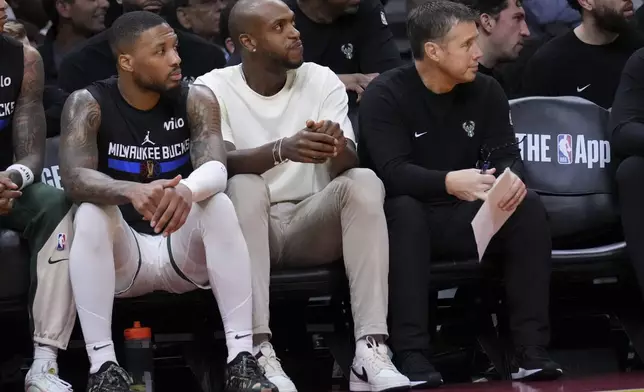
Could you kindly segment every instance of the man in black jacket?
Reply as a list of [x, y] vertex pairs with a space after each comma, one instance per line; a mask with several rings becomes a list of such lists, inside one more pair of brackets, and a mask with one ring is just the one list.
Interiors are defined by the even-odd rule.
[[398, 369], [411, 380], [412, 385], [423, 383], [430, 387], [440, 385], [440, 377], [429, 362], [430, 339], [428, 313], [429, 288], [428, 281], [431, 260], [446, 256], [452, 259], [477, 257], [477, 248], [471, 223], [488, 191], [496, 181], [494, 174], [511, 168], [517, 175], [497, 207], [513, 214], [491, 241], [485, 256], [495, 255], [502, 263], [515, 353], [512, 371], [512, 379], [553, 379], [562, 374], [561, 367], [550, 360], [544, 348], [549, 342], [549, 320], [548, 316], [551, 240], [545, 209], [536, 193], [527, 190], [521, 179], [522, 164], [511, 121], [508, 101], [497, 80], [476, 72], [482, 53], [477, 43], [477, 14], [466, 6], [448, 1], [430, 1], [413, 10], [408, 18], [408, 30], [415, 62], [385, 73], [372, 82], [363, 95], [360, 108], [360, 161], [374, 170], [384, 183], [387, 197], [385, 202], [390, 244], [390, 342]]

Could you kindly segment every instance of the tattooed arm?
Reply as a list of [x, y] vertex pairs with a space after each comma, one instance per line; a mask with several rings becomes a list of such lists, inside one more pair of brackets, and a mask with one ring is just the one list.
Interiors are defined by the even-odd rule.
[[[13, 147], [16, 164], [21, 164], [29, 168], [34, 176], [34, 181], [40, 181], [44, 159], [46, 136], [46, 123], [43, 105], [44, 73], [43, 63], [38, 51], [31, 47], [24, 46], [24, 75], [13, 119]], [[6, 174], [18, 187], [22, 186], [22, 177], [18, 171], [10, 170]]]
[[200, 85], [192, 85], [189, 91], [187, 101], [188, 122], [191, 130], [191, 147], [190, 151], [192, 164], [195, 170], [208, 161], [220, 161], [225, 167], [226, 163], [226, 150], [221, 131], [221, 121], [220, 108], [217, 100], [212, 91], [207, 87]]
[[73, 93], [67, 100], [63, 109], [61, 124], [60, 166], [61, 179], [65, 190], [69, 197], [76, 202], [88, 202], [97, 204], [112, 205], [126, 204], [130, 202], [129, 193], [139, 184], [132, 182], [115, 180], [97, 170], [98, 160], [97, 136], [101, 121], [101, 112], [100, 107], [92, 95], [86, 90], [80, 90]]

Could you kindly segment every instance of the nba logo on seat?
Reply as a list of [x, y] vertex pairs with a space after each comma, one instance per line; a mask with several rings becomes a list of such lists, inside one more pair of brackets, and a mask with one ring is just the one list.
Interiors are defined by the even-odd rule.
[[64, 233], [59, 233], [57, 237], [57, 245], [56, 250], [58, 251], [62, 251], [65, 249], [66, 243], [66, 234]]
[[559, 164], [573, 164], [572, 143], [572, 136], [569, 134], [559, 134], [557, 137], [557, 149], [558, 153], [557, 155]]

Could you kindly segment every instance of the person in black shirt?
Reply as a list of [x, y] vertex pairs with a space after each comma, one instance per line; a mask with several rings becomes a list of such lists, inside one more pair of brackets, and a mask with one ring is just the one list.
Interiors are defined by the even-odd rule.
[[511, 84], [504, 76], [497, 66], [503, 63], [517, 60], [530, 34], [525, 17], [526, 15], [520, 0], [460, 0], [462, 2], [481, 14], [477, 22], [479, 33], [477, 42], [483, 54], [479, 62], [479, 72], [495, 78], [500, 83], [507, 95], [514, 95], [518, 87]]
[[227, 184], [226, 152], [220, 129], [220, 109], [214, 94], [204, 86], [190, 86], [182, 81], [175, 31], [158, 15], [144, 11], [126, 13], [113, 23], [108, 39], [118, 63], [118, 77], [98, 82], [71, 95], [63, 111], [60, 158], [61, 176], [66, 192], [79, 206], [75, 218], [75, 243], [69, 255], [71, 281], [91, 367], [87, 390], [93, 392], [129, 391], [132, 380], [126, 371], [118, 365], [111, 336], [111, 316], [114, 296], [135, 297], [159, 290], [177, 293], [212, 288], [222, 316], [228, 351], [225, 392], [277, 392], [277, 388], [266, 379], [252, 353], [252, 303], [250, 262], [247, 249], [232, 202], [223, 192]]
[[174, 4], [176, 8], [176, 19], [182, 28], [195, 34], [214, 44], [221, 44], [219, 33], [219, 24], [221, 12], [225, 5], [225, 0], [175, 0]]
[[[63, 90], [69, 93], [84, 88], [94, 82], [116, 75], [117, 71], [115, 66], [116, 62], [109, 46], [107, 38], [109, 29], [89, 39], [83, 46], [68, 54], [63, 60], [59, 69], [58, 84]], [[180, 44], [178, 50], [182, 60], [182, 67], [185, 81], [191, 82], [199, 76], [214, 69], [224, 67], [226, 62], [225, 57], [221, 50], [216, 46], [195, 35], [178, 30], [176, 33]], [[122, 3], [124, 12], [139, 10], [144, 10], [156, 13], [160, 13], [167, 6], [168, 0], [163, 0], [166, 5], [162, 5], [156, 0], [123, 0]]]
[[52, 23], [44, 42], [38, 49], [44, 61], [46, 77], [46, 85], [56, 85], [58, 69], [64, 56], [91, 36], [104, 30], [105, 26], [104, 20], [109, 4], [107, 0], [67, 0], [63, 1], [53, 0], [43, 0], [43, 6]]
[[[45, 118], [42, 102], [44, 75], [42, 59], [34, 48], [10, 38], [3, 33], [6, 17], [6, 0], [0, 0], [0, 230], [12, 230], [18, 232], [28, 245], [29, 253], [30, 286], [29, 291], [29, 316], [34, 345], [34, 360], [25, 380], [25, 390], [56, 392], [71, 392], [71, 386], [59, 378], [57, 359], [58, 350], [67, 348], [76, 317], [69, 278], [69, 265], [67, 261], [72, 235], [72, 203], [66, 199], [62, 191], [44, 184], [40, 181], [45, 153]], [[0, 257], [4, 262], [8, 249], [1, 249]], [[0, 273], [6, 277], [11, 269], [3, 271], [0, 266]], [[6, 279], [22, 279], [22, 276], [13, 276]]]
[[[391, 343], [397, 368], [413, 382], [436, 386], [441, 380], [426, 356], [430, 347], [428, 314], [430, 261], [445, 257], [452, 259], [477, 257], [477, 248], [470, 223], [482, 204], [480, 200], [496, 181], [494, 175], [510, 167], [520, 178], [522, 171], [522, 163], [511, 123], [508, 101], [500, 86], [493, 78], [476, 73], [482, 53], [477, 44], [476, 13], [464, 5], [443, 0], [428, 2], [413, 10], [408, 18], [408, 31], [415, 62], [385, 73], [372, 82], [363, 95], [360, 110], [359, 154], [362, 163], [376, 172], [385, 185], [387, 197], [385, 202], [390, 244], [390, 291]], [[548, 316], [551, 240], [545, 209], [536, 193], [527, 190], [519, 177], [497, 207], [514, 213], [492, 240], [486, 254], [486, 258], [497, 256], [503, 261], [505, 283], [515, 355], [512, 372], [512, 379], [554, 379], [562, 373], [561, 367], [550, 360], [544, 348], [549, 343], [549, 320]], [[474, 168], [479, 160], [491, 162], [488, 172]]]
[[633, 52], [644, 45], [644, 41], [628, 23], [633, 15], [633, 3], [629, 0], [597, 0], [593, 2], [574, 0], [569, 0], [570, 6], [582, 12], [582, 23], [573, 30], [548, 42], [537, 51], [527, 64], [523, 79], [521, 96], [578, 96], [591, 101], [605, 108], [611, 107], [624, 65]]
[[641, 227], [644, 220], [644, 206], [642, 202], [642, 196], [644, 189], [643, 172], [644, 174], [644, 49], [639, 49], [631, 57], [625, 65], [616, 94], [611, 113], [610, 127], [612, 131], [611, 145], [617, 160], [616, 180], [623, 228], [628, 247], [628, 251], [640, 285], [644, 295], [644, 232]]
[[[349, 92], [350, 104], [353, 108], [365, 87], [379, 74], [395, 67], [403, 63], [391, 32], [381, 3], [377, 0], [286, 0], [287, 5], [294, 11], [297, 28], [300, 32], [304, 47], [304, 61], [326, 66], [339, 76]], [[228, 65], [241, 63], [239, 56], [233, 56]]]

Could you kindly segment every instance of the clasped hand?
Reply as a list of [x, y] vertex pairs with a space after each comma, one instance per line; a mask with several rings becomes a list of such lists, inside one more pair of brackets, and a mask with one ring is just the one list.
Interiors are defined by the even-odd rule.
[[0, 216], [6, 215], [10, 212], [13, 207], [14, 201], [22, 195], [22, 192], [18, 190], [18, 186], [10, 179], [7, 172], [0, 172]]
[[346, 146], [347, 140], [344, 136], [339, 124], [328, 120], [324, 120], [316, 122], [312, 120], [307, 120], [305, 128], [299, 131], [294, 135], [285, 139], [282, 143], [282, 156], [287, 159], [295, 162], [310, 163], [322, 163], [341, 154]]
[[[495, 183], [496, 179], [493, 175], [496, 169], [490, 169], [483, 175], [479, 169], [466, 169], [448, 173], [446, 177], [446, 187], [448, 194], [452, 195], [464, 201], [487, 200], [487, 193]], [[507, 193], [502, 197], [498, 205], [499, 208], [505, 211], [512, 211], [523, 201], [527, 194], [526, 186], [518, 176], [513, 176], [513, 181], [511, 186]]]
[[180, 183], [181, 177], [180, 175], [170, 180], [159, 180], [144, 184], [136, 184], [129, 193], [128, 197], [136, 210], [142, 215], [145, 220], [150, 222], [150, 226], [154, 228], [154, 232], [158, 234], [163, 231], [163, 236], [166, 237], [181, 228], [186, 221], [192, 206], [192, 193], [189, 188]]

